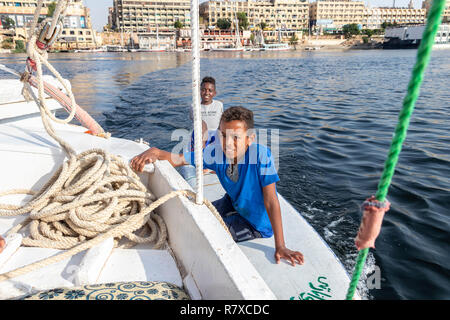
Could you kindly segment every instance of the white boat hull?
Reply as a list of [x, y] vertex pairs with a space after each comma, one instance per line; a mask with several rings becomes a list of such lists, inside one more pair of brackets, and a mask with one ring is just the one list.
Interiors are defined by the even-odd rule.
[[435, 43], [433, 46], [433, 50], [450, 49], [450, 43]]
[[243, 52], [244, 50], [244, 48], [211, 48], [210, 51], [217, 52]]

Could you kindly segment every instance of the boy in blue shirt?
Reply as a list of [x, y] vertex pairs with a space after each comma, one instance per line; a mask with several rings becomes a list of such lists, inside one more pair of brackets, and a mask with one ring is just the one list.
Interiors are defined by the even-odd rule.
[[[203, 164], [205, 168], [215, 171], [226, 193], [223, 198], [213, 203], [221, 215], [235, 241], [243, 241], [261, 237], [270, 237], [274, 234], [275, 246], [275, 259], [278, 264], [282, 258], [290, 261], [294, 267], [295, 263], [303, 264], [304, 258], [300, 252], [291, 250], [285, 247], [280, 206], [277, 195], [276, 184], [279, 180], [270, 150], [264, 146], [253, 143], [256, 135], [252, 132], [254, 127], [253, 112], [243, 107], [231, 107], [222, 114], [218, 131], [219, 137], [219, 142], [206, 146], [203, 151]], [[160, 160], [167, 160], [175, 167], [190, 164], [194, 165], [194, 152], [186, 152], [182, 154], [174, 154], [155, 148], [151, 148], [132, 159], [130, 164], [135, 171], [142, 172], [145, 164]]]

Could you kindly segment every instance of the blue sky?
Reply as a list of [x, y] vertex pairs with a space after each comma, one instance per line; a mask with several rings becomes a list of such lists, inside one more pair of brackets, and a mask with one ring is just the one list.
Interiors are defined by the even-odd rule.
[[[85, 5], [90, 8], [91, 12], [92, 23], [95, 30], [101, 30], [103, 26], [107, 23], [108, 11], [108, 7], [112, 6], [113, 0], [84, 0]], [[371, 6], [391, 6], [394, 0], [363, 0], [367, 3], [369, 2]], [[396, 6], [402, 6], [406, 7], [410, 0], [396, 0]], [[422, 0], [413, 0], [415, 8], [421, 8], [422, 4]], [[201, 3], [205, 0], [200, 0]]]

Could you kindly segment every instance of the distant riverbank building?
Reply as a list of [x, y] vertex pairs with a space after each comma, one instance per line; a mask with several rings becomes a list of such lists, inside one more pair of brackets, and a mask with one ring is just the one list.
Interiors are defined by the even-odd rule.
[[410, 3], [410, 6], [406, 8], [393, 7], [384, 7], [366, 8], [364, 11], [362, 26], [363, 29], [381, 29], [384, 22], [393, 24], [404, 25], [418, 25], [426, 23], [426, 9], [416, 9], [412, 7], [412, 3]]
[[307, 0], [213, 0], [200, 3], [200, 14], [203, 18], [204, 23], [211, 28], [215, 27], [219, 19], [228, 19], [231, 21], [235, 21], [235, 14], [242, 12], [246, 14], [248, 21], [250, 30], [260, 28], [262, 22], [270, 30], [303, 30], [308, 28], [309, 18], [309, 8]]
[[353, 24], [362, 25], [364, 15], [365, 5], [363, 1], [339, 0], [318, 0], [315, 2], [311, 2], [309, 6], [310, 10], [309, 10], [311, 26], [315, 28], [320, 28], [323, 30], [331, 32], [341, 30], [344, 25]]
[[174, 31], [177, 20], [185, 28], [190, 28], [190, 0], [135, 0], [131, 1], [125, 0], [113, 0], [113, 7], [109, 9], [109, 17], [108, 19], [111, 29], [118, 32], [133, 33], [144, 33], [154, 31], [157, 29], [170, 30]]
[[[69, 6], [63, 23], [64, 27], [57, 42], [52, 47], [57, 50], [64, 49], [89, 48], [96, 47], [96, 42], [95, 33], [92, 29], [90, 15], [90, 10], [84, 6], [82, 0], [72, 0]], [[18, 0], [14, 1], [2, 0], [0, 3], [0, 21], [2, 27], [7, 24], [7, 18], [11, 19], [14, 23], [16, 38], [26, 39], [26, 32], [33, 19], [34, 12], [37, 6], [38, 0]], [[44, 1], [44, 6], [41, 11], [41, 18], [46, 18], [48, 7], [53, 1]]]
[[[442, 23], [450, 23], [450, 0], [447, 0], [445, 6], [445, 7], [442, 18]], [[432, 0], [426, 0], [422, 2], [422, 8], [426, 10], [427, 13], [430, 9], [432, 4]]]

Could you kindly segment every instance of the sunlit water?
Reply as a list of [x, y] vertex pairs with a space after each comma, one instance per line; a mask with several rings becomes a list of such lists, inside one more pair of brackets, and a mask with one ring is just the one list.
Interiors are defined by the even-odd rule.
[[[277, 189], [307, 220], [327, 242], [351, 275], [357, 252], [352, 243], [360, 222], [359, 206], [365, 198], [375, 193], [416, 56], [416, 50], [378, 51], [247, 53], [202, 53], [201, 76], [214, 76], [217, 81], [217, 97], [225, 106], [242, 105], [254, 111], [257, 128], [268, 129], [269, 139], [279, 130], [279, 174], [281, 179]], [[381, 233], [376, 243], [376, 250], [371, 250], [363, 276], [376, 281], [375, 272], [379, 267], [381, 288], [368, 290], [368, 285], [363, 281], [360, 288], [364, 296], [371, 299], [450, 299], [450, 230], [449, 208], [450, 202], [450, 49], [433, 53], [388, 196], [392, 206], [385, 217]], [[172, 132], [178, 128], [190, 129], [192, 125], [187, 116], [191, 98], [190, 54], [160, 53], [92, 54], [59, 54], [50, 56], [51, 63], [71, 82], [78, 103], [89, 111], [105, 129], [115, 136], [130, 139], [143, 138], [155, 146], [169, 150], [179, 142], [170, 140]], [[0, 62], [21, 71], [24, 55], [1, 55]]]

